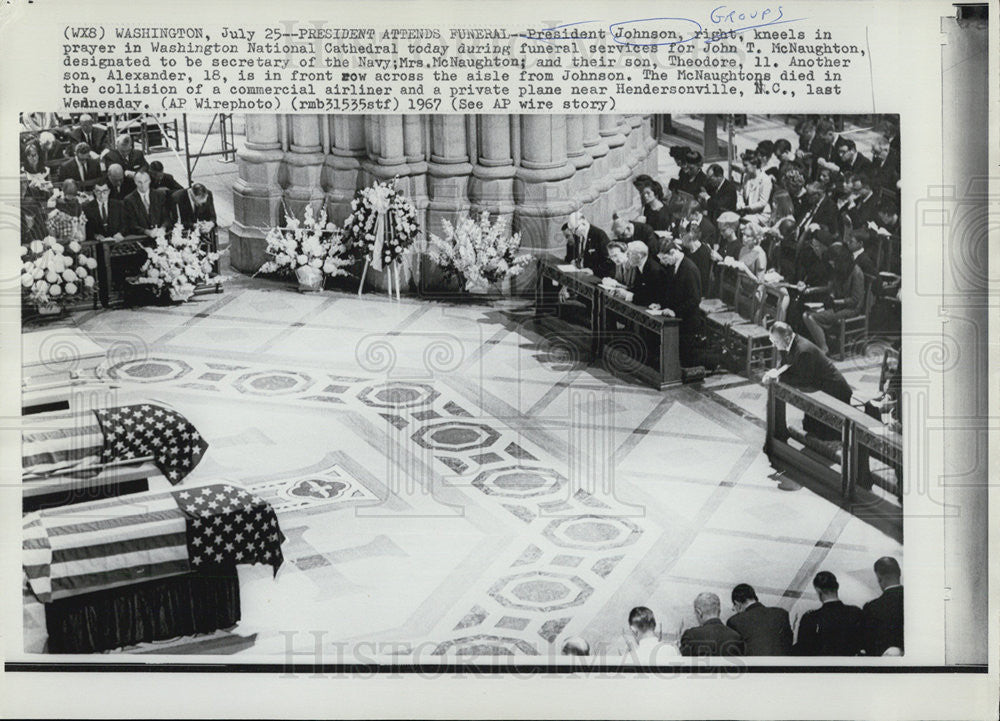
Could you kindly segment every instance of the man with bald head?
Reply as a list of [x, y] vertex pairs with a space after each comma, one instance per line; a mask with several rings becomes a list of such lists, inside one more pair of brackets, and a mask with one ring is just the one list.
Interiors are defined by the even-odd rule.
[[109, 197], [114, 200], [122, 201], [135, 190], [135, 185], [133, 180], [125, 175], [124, 170], [120, 164], [110, 164], [107, 169], [106, 177], [109, 190]]
[[700, 625], [683, 631], [681, 635], [680, 650], [683, 656], [743, 656], [745, 651], [744, 642], [739, 633], [725, 625], [721, 620], [721, 600], [716, 594], [709, 592], [699, 593], [694, 602], [694, 611]]
[[111, 150], [111, 134], [106, 128], [94, 124], [93, 118], [88, 114], [82, 114], [79, 119], [79, 126], [68, 132], [76, 143], [87, 143], [90, 149], [100, 156]]
[[125, 133], [118, 137], [115, 149], [107, 153], [103, 159], [106, 167], [116, 164], [121, 166], [126, 177], [132, 178], [139, 170], [148, 170], [148, 164], [143, 153], [133, 148], [131, 137]]
[[904, 647], [904, 608], [900, 566], [895, 558], [886, 556], [878, 559], [873, 566], [878, 584], [883, 592], [881, 596], [865, 604], [862, 610], [862, 643], [866, 655], [873, 656], [885, 655], [888, 650], [893, 648], [898, 649], [901, 655]]

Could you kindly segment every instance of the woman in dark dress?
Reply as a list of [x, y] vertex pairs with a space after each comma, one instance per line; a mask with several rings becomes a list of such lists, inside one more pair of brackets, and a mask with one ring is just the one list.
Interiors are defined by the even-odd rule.
[[644, 186], [641, 192], [644, 208], [645, 223], [655, 231], [672, 231], [673, 220], [669, 211], [663, 201], [663, 192], [662, 187], [657, 181]]

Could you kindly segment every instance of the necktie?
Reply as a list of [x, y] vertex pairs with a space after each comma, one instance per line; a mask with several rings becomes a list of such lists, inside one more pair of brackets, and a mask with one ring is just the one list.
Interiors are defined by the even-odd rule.
[[142, 197], [143, 203], [146, 211], [148, 214], [150, 208], [149, 203], [148, 195], [143, 193]]
[[84, 166], [82, 162], [78, 160], [78, 164], [80, 175], [81, 181], [86, 179], [86, 175], [84, 170]]
[[106, 224], [107, 220], [106, 206], [103, 202], [100, 206], [102, 224]]

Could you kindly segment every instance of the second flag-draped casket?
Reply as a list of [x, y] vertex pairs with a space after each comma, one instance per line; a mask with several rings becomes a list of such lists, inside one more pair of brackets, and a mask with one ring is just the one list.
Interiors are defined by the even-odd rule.
[[23, 417], [22, 458], [23, 478], [26, 483], [57, 473], [73, 472], [83, 474], [100, 471], [103, 465], [148, 458], [171, 483], [177, 484], [198, 465], [208, 446], [196, 428], [180, 413], [161, 404], [144, 403], [92, 411], [42, 414]]

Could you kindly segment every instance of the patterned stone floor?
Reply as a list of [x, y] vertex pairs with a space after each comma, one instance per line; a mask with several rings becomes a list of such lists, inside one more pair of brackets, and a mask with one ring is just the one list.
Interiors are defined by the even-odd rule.
[[[269, 568], [240, 568], [244, 620], [227, 634], [131, 649], [140, 653], [220, 653], [311, 661], [432, 660], [451, 655], [549, 656], [571, 634], [613, 653], [624, 649], [622, 630], [630, 607], [649, 605], [671, 641], [680, 623], [693, 624], [691, 601], [700, 590], [715, 590], [725, 602], [734, 583], [750, 582], [767, 604], [780, 604], [796, 615], [816, 605], [809, 582], [820, 568], [837, 573], [845, 600], [860, 604], [878, 594], [870, 564], [880, 555], [902, 556], [902, 546], [806, 487], [786, 492], [763, 454], [763, 389], [739, 376], [715, 376], [703, 385], [658, 392], [624, 383], [553, 345], [526, 305], [512, 300], [461, 304], [333, 293], [301, 295], [276, 282], [240, 279], [218, 294], [178, 307], [88, 313], [78, 317], [79, 327], [106, 348], [119, 402], [152, 398], [169, 402], [190, 418], [212, 445], [189, 482], [224, 479], [251, 489], [273, 502], [286, 537], [285, 565], [274, 579]], [[45, 627], [39, 604], [25, 597], [26, 651], [42, 651]], [[852, 382], [870, 383], [878, 368], [852, 367]]]

